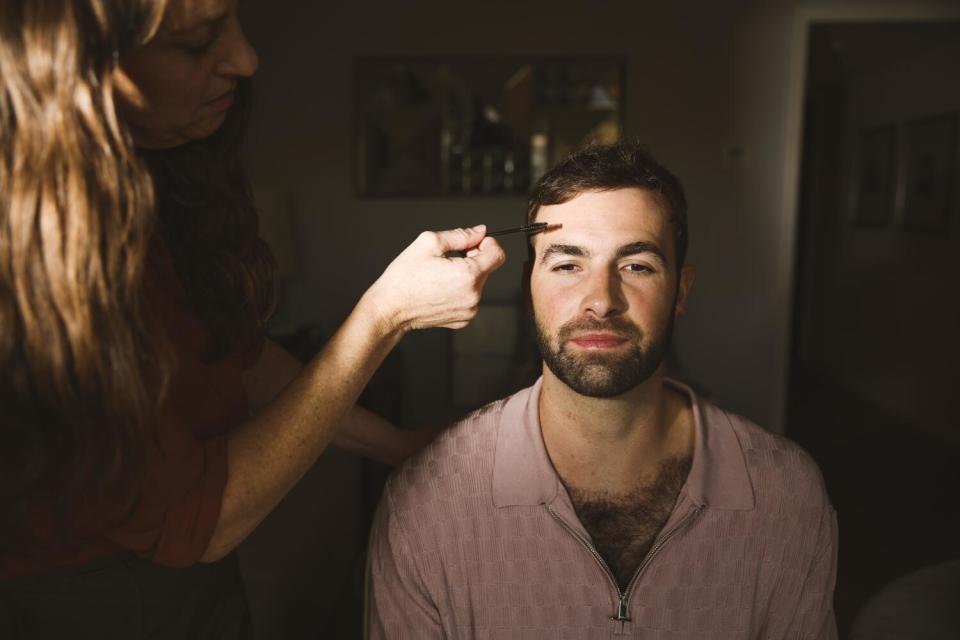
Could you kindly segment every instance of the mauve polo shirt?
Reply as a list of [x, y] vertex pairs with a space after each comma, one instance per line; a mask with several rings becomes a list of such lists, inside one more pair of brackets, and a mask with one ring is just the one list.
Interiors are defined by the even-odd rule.
[[377, 513], [371, 538], [367, 585], [367, 633], [370, 638], [538, 638], [763, 639], [833, 639], [837, 637], [832, 601], [836, 573], [837, 523], [817, 466], [799, 446], [698, 398], [690, 388], [672, 381], [667, 382], [688, 397], [695, 417], [695, 446], [691, 469], [670, 517], [628, 588], [622, 593], [595, 549], [549, 459], [541, 436], [538, 407], [541, 381], [535, 385], [485, 407], [458, 423], [392, 475]]

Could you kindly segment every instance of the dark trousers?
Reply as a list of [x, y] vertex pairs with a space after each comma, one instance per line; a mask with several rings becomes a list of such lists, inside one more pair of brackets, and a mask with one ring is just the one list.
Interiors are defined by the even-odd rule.
[[48, 574], [0, 581], [0, 637], [4, 640], [32, 640], [89, 638], [98, 640], [237, 639], [249, 640], [252, 636], [252, 625], [235, 552], [215, 563], [200, 563], [182, 570], [165, 567], [131, 556], [106, 559]]

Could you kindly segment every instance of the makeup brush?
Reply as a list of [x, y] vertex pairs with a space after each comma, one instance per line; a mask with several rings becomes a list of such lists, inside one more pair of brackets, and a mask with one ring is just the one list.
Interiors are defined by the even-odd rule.
[[[546, 222], [538, 222], [518, 227], [498, 230], [486, 233], [486, 237], [492, 237], [506, 235], [516, 233], [525, 233], [529, 236], [540, 232], [546, 229], [548, 225]], [[449, 251], [444, 254], [444, 258], [464, 258], [467, 252], [462, 251]]]

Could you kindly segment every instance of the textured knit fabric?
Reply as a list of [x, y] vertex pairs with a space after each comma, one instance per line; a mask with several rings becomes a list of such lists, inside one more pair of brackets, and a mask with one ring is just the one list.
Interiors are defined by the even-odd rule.
[[368, 573], [367, 624], [370, 638], [615, 638], [757, 640], [837, 638], [833, 610], [837, 539], [836, 519], [815, 463], [796, 445], [697, 398], [689, 388], [670, 382], [689, 398], [695, 417], [695, 447], [691, 470], [668, 521], [627, 591], [622, 595], [592, 545], [547, 454], [539, 429], [540, 383], [482, 409], [448, 430], [432, 445], [398, 469], [390, 479], [373, 525]]
[[[214, 362], [207, 357], [210, 341], [205, 326], [190, 309], [187, 298], [175, 274], [169, 254], [161, 248], [152, 255], [150, 264], [156, 287], [152, 291], [154, 306], [174, 348], [175, 364], [166, 395], [153, 424], [139, 500], [131, 517], [123, 524], [96, 537], [63, 546], [50, 500], [37, 499], [30, 516], [31, 546], [0, 557], [0, 577], [36, 574], [129, 552], [169, 567], [185, 567], [198, 561], [208, 544], [218, 517], [227, 475], [226, 434], [249, 416], [249, 407], [242, 381], [243, 370], [259, 356], [259, 345]], [[79, 522], [97, 526], [104, 515], [92, 509], [74, 514]]]

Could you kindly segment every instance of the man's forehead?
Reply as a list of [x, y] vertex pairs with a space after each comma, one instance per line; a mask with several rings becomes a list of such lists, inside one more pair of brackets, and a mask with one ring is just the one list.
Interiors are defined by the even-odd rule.
[[640, 240], [653, 240], [663, 244], [669, 233], [669, 224], [658, 196], [646, 190], [632, 188], [607, 191], [591, 191], [582, 193], [562, 204], [541, 206], [535, 221], [548, 223], [548, 228], [532, 238], [535, 247], [541, 247], [557, 243], [574, 245], [578, 243], [601, 243], [605, 245], [619, 245]]

